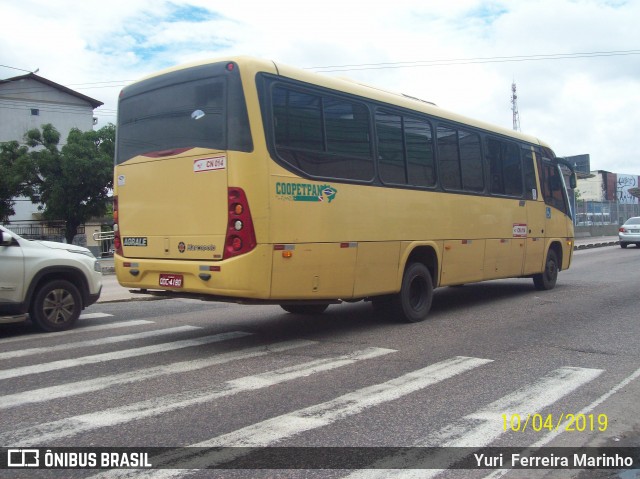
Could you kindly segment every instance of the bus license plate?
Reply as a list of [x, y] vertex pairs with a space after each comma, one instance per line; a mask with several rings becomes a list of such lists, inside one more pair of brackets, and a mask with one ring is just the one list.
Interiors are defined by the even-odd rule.
[[183, 275], [171, 274], [160, 274], [159, 281], [160, 286], [164, 287], [183, 288]]

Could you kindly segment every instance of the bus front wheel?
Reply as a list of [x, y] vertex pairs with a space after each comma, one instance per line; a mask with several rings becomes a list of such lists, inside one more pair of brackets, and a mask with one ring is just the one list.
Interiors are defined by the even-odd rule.
[[426, 319], [432, 304], [433, 294], [433, 283], [430, 270], [423, 263], [415, 262], [408, 265], [405, 270], [400, 291], [393, 299], [393, 309], [398, 318], [406, 322], [419, 322]]
[[549, 249], [546, 260], [544, 270], [542, 273], [534, 275], [533, 278], [534, 285], [537, 290], [549, 290], [554, 288], [557, 280], [559, 268], [556, 252], [552, 249]]

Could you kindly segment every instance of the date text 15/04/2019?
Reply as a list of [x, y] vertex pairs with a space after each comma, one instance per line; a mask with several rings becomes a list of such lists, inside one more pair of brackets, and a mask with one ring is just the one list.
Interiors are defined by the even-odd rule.
[[562, 413], [558, 415], [548, 414], [544, 415], [539, 413], [522, 415], [517, 414], [502, 414], [503, 426], [503, 431], [524, 432], [528, 430], [532, 430], [536, 432], [545, 431], [561, 430], [571, 432], [598, 431], [603, 432], [607, 430], [608, 424], [608, 418], [606, 414], [568, 414]]

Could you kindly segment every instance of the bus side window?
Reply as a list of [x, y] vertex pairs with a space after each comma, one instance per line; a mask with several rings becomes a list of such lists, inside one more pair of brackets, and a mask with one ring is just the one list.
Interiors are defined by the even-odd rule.
[[446, 189], [480, 192], [484, 191], [484, 176], [483, 172], [480, 137], [475, 133], [460, 129], [453, 129], [442, 125], [437, 127], [438, 153], [438, 160], [439, 172], [442, 186]]
[[493, 194], [518, 197], [522, 197], [523, 183], [522, 179], [523, 175], [522, 162], [520, 155], [520, 148], [514, 143], [491, 138], [487, 138], [486, 143], [486, 155], [490, 169], [490, 192]]
[[531, 200], [537, 200], [538, 196], [535, 171], [534, 166], [534, 161], [532, 153], [530, 150], [524, 150], [523, 153], [523, 166], [525, 186], [525, 195], [526, 199]]
[[306, 90], [277, 85], [272, 90], [273, 126], [276, 153], [280, 160], [305, 174], [315, 177], [334, 178], [369, 181], [373, 178], [374, 172], [368, 108], [362, 103], [343, 99], [315, 90]]
[[460, 162], [458, 146], [457, 131], [444, 126], [437, 126], [438, 158], [439, 175], [442, 186], [446, 189], [462, 190], [462, 178], [460, 168]]
[[376, 113], [376, 127], [378, 143], [378, 164], [380, 177], [384, 183], [430, 187], [435, 185], [435, 174], [433, 144], [433, 136], [430, 123], [425, 120], [379, 110]]
[[568, 209], [563, 192], [562, 181], [560, 177], [560, 173], [557, 167], [547, 161], [538, 160], [538, 166], [541, 173], [541, 181], [542, 191], [545, 203], [565, 213], [568, 213]]

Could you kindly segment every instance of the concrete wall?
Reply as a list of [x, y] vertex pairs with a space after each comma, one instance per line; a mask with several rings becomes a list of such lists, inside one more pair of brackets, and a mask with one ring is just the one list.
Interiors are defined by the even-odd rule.
[[602, 226], [576, 226], [574, 230], [576, 238], [592, 237], [609, 236], [617, 236], [619, 225], [604, 225]]

